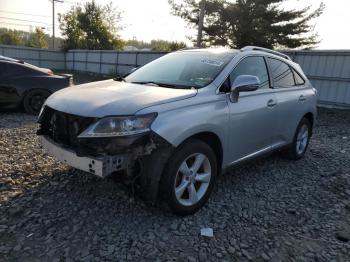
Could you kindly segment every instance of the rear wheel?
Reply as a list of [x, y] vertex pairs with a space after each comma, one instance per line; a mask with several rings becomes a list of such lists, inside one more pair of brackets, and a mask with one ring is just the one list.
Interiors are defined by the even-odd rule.
[[32, 90], [28, 92], [24, 98], [23, 103], [24, 108], [27, 113], [35, 115], [39, 113], [42, 106], [50, 94], [48, 91], [42, 90], [36, 89], [38, 90]]
[[200, 140], [190, 140], [178, 148], [169, 160], [161, 181], [161, 190], [163, 193], [163, 197], [173, 212], [180, 215], [187, 215], [192, 214], [199, 210], [207, 201], [213, 189], [217, 175], [217, 162], [215, 154], [209, 146]]
[[306, 151], [311, 137], [312, 129], [311, 125], [308, 119], [304, 118], [300, 121], [300, 122], [297, 128], [292, 144], [287, 147], [284, 151], [283, 154], [288, 158], [293, 160], [297, 160], [303, 157]]

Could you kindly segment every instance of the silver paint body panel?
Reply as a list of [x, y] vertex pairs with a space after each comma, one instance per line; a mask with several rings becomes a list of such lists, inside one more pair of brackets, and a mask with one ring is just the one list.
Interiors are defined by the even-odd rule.
[[[170, 143], [176, 147], [191, 136], [204, 132], [209, 132], [214, 134], [220, 139], [223, 150], [223, 168], [246, 159], [291, 143], [299, 122], [305, 114], [312, 113], [316, 118], [316, 91], [303, 73], [298, 65], [291, 61], [272, 54], [259, 51], [240, 52], [233, 58], [211, 84], [198, 90], [190, 89], [174, 89], [117, 82], [110, 80], [67, 88], [56, 93], [47, 100], [46, 104], [54, 109], [73, 114], [92, 117], [101, 117], [113, 115], [133, 115], [157, 112], [158, 116], [152, 124], [151, 129]], [[306, 81], [304, 85], [291, 88], [273, 88], [241, 93], [237, 103], [232, 103], [229, 98], [229, 94], [220, 92], [219, 88], [238, 63], [246, 56], [258, 56], [271, 57], [282, 60], [298, 71]], [[303, 95], [303, 102], [299, 99]]]

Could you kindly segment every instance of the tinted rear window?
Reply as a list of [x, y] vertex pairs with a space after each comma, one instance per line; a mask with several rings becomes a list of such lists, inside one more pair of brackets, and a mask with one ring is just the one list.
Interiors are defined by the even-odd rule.
[[293, 73], [289, 65], [277, 59], [269, 58], [268, 57], [269, 64], [271, 71], [273, 79], [274, 85], [275, 87], [279, 87], [286, 88], [295, 86], [294, 77]]
[[303, 85], [305, 84], [305, 80], [298, 74], [300, 73], [297, 73], [294, 69], [293, 71], [295, 79], [296, 86], [297, 85]]

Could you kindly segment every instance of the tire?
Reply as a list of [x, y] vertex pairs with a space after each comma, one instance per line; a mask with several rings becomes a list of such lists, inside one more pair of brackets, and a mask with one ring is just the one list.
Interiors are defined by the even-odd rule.
[[[183, 216], [193, 214], [206, 204], [216, 182], [217, 176], [217, 159], [215, 154], [209, 145], [199, 140], [192, 139], [177, 148], [173, 154], [169, 159], [161, 179], [160, 189], [162, 193], [162, 197], [167, 203], [173, 213]], [[199, 171], [195, 172], [196, 168]]]
[[297, 128], [294, 136], [293, 141], [283, 152], [283, 156], [289, 159], [294, 160], [298, 160], [302, 158], [304, 156], [310, 141], [312, 130], [311, 124], [309, 120], [305, 118], [303, 118], [300, 122]]
[[46, 99], [49, 97], [50, 94], [51, 93], [45, 90], [36, 89], [28, 92], [25, 96], [23, 102], [23, 106], [25, 110], [28, 114], [36, 115], [39, 113], [42, 106]]

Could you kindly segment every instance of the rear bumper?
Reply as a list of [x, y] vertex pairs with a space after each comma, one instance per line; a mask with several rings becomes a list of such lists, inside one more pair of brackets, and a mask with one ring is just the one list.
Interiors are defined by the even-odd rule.
[[128, 161], [128, 155], [122, 155], [97, 157], [93, 157], [87, 156], [81, 157], [77, 156], [75, 152], [71, 150], [64, 148], [60, 145], [54, 142], [53, 140], [46, 136], [39, 136], [40, 141], [42, 146], [46, 151], [50, 155], [59, 161], [64, 163], [68, 165], [83, 171], [91, 173], [100, 177], [104, 177], [114, 172], [126, 169]]

